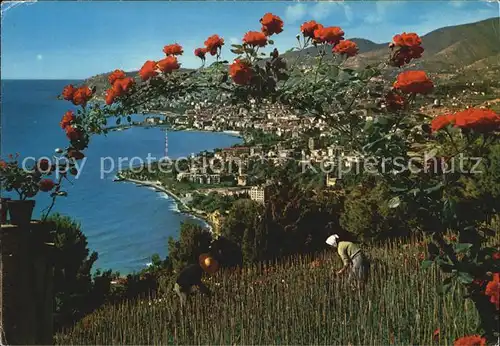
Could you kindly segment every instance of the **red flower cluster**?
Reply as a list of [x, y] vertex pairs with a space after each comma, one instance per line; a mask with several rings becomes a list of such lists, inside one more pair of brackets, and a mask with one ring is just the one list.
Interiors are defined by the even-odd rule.
[[431, 128], [432, 132], [436, 132], [440, 130], [453, 123], [455, 118], [453, 114], [444, 114], [436, 117], [431, 121]]
[[133, 78], [127, 77], [123, 71], [119, 70], [115, 70], [108, 78], [112, 87], [106, 91], [106, 104], [110, 105], [114, 102], [116, 98], [121, 96], [129, 91], [129, 90], [135, 82]]
[[171, 55], [181, 55], [183, 54], [183, 50], [182, 46], [176, 43], [173, 44], [164, 46], [163, 52], [168, 56]]
[[66, 127], [71, 125], [71, 123], [75, 121], [76, 118], [72, 111], [67, 111], [63, 116], [61, 121], [60, 124], [60, 125], [62, 129], [66, 129]]
[[77, 150], [71, 149], [67, 151], [69, 152], [68, 153], [67, 156], [70, 158], [74, 158], [76, 160], [80, 160], [84, 158], [86, 156], [81, 152]]
[[50, 168], [50, 162], [46, 159], [42, 159], [38, 161], [37, 166], [38, 170], [42, 172], [48, 172]]
[[196, 48], [194, 52], [194, 55], [198, 57], [203, 60], [205, 60], [205, 56], [207, 51], [206, 48]]
[[73, 95], [73, 104], [85, 106], [87, 102], [91, 99], [92, 95], [93, 94], [91, 89], [87, 86], [83, 86], [79, 88], [78, 88]]
[[334, 45], [338, 44], [344, 37], [344, 31], [339, 27], [324, 27], [319, 23], [317, 28], [314, 32], [314, 38], [317, 43], [328, 43]]
[[394, 66], [400, 67], [408, 63], [413, 59], [416, 59], [421, 57], [424, 50], [421, 46], [422, 41], [420, 37], [415, 33], [404, 33], [393, 36], [393, 41], [390, 46], [392, 48], [396, 48], [391, 58], [391, 61]]
[[500, 260], [500, 252], [497, 252], [493, 254], [492, 258], [495, 260]]
[[262, 47], [266, 46], [267, 42], [267, 37], [264, 33], [255, 31], [249, 31], [244, 35], [243, 40], [244, 43], [254, 47]]
[[111, 85], [112, 85], [116, 82], [114, 81], [125, 78], [126, 76], [125, 72], [122, 70], [117, 69], [111, 73], [108, 77], [108, 80]]
[[478, 132], [487, 132], [494, 131], [500, 129], [500, 115], [496, 114], [493, 110], [486, 109], [472, 108], [468, 109], [457, 113], [455, 113], [455, 126], [464, 129], [471, 129]]
[[399, 74], [395, 83], [394, 84], [394, 88], [400, 90], [404, 93], [411, 94], [409, 93], [420, 94], [426, 94], [433, 90], [434, 86], [433, 82], [430, 80], [424, 71], [406, 71]]
[[279, 16], [274, 15], [271, 13], [267, 13], [259, 20], [262, 25], [261, 31], [267, 36], [270, 36], [274, 34], [278, 34], [282, 32], [283, 30], [283, 22]]
[[55, 184], [53, 180], [49, 179], [44, 179], [39, 182], [39, 187], [40, 191], [44, 192], [48, 192], [52, 190], [54, 188]]
[[454, 342], [454, 346], [486, 346], [486, 339], [478, 335], [473, 335], [469, 336], [465, 336], [455, 340]]
[[146, 81], [153, 77], [157, 75], [158, 73], [156, 70], [157, 63], [155, 61], [147, 60], [141, 68], [139, 72], [140, 78], [144, 81]]
[[250, 65], [246, 62], [242, 60], [236, 59], [232, 65], [231, 63], [229, 70], [229, 74], [235, 83], [241, 85], [245, 85], [249, 83], [252, 78], [253, 72]]
[[204, 42], [207, 53], [208, 52], [213, 56], [217, 54], [220, 50], [224, 44], [224, 39], [215, 34], [211, 36]]
[[465, 110], [451, 114], [440, 115], [432, 120], [431, 125], [432, 131], [435, 132], [451, 124], [462, 129], [470, 129], [479, 132], [488, 132], [500, 129], [500, 115], [496, 114], [493, 110], [474, 108], [470, 108]]
[[63, 98], [68, 101], [72, 101], [73, 97], [74, 94], [77, 89], [71, 84], [64, 87], [62, 93]]
[[407, 101], [404, 97], [399, 94], [392, 91], [385, 95], [385, 104], [387, 108], [391, 111], [395, 111], [403, 109], [406, 105]]
[[0, 160], [0, 168], [3, 169], [7, 168], [7, 164], [4, 160]]
[[500, 310], [500, 273], [494, 273], [493, 278], [487, 285], [486, 287], [485, 294], [490, 297], [490, 302], [494, 304], [495, 305], [497, 310]]
[[72, 126], [68, 126], [65, 128], [66, 134], [66, 136], [72, 141], [76, 141], [82, 138], [83, 134], [80, 130]]
[[93, 94], [92, 90], [88, 86], [84, 86], [77, 88], [70, 84], [63, 88], [62, 95], [65, 100], [71, 101], [75, 105], [85, 105], [91, 98]]
[[304, 37], [312, 38], [316, 37], [314, 36], [315, 30], [317, 30], [319, 28], [320, 24], [313, 20], [311, 20], [311, 21], [303, 23], [300, 28], [301, 32], [302, 32]]
[[343, 54], [347, 56], [348, 57], [352, 57], [356, 55], [358, 53], [359, 49], [356, 43], [352, 41], [348, 40], [343, 40], [333, 47], [332, 52], [334, 53]]
[[175, 70], [180, 68], [180, 65], [176, 57], [172, 55], [171, 55], [157, 62], [157, 68], [162, 72], [165, 74], [170, 73]]

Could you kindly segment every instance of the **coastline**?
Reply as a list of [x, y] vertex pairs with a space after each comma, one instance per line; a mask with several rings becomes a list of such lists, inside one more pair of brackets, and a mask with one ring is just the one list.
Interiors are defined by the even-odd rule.
[[203, 222], [208, 227], [210, 232], [213, 234], [213, 228], [206, 216], [202, 214], [202, 211], [193, 209], [185, 204], [180, 197], [169, 189], [164, 186], [158, 181], [143, 181], [130, 178], [123, 178], [120, 180], [115, 181], [118, 182], [127, 182], [136, 184], [137, 186], [148, 187], [155, 189], [155, 191], [164, 193], [173, 198], [178, 208], [180, 213], [186, 214], [191, 216]]

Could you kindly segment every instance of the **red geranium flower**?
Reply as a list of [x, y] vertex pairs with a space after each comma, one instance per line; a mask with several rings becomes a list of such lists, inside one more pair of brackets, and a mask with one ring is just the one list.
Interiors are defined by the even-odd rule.
[[500, 260], [500, 252], [497, 252], [493, 254], [492, 257], [494, 260]]
[[303, 23], [300, 28], [301, 31], [305, 37], [314, 38], [314, 34], [315, 30], [317, 30], [319, 25], [316, 21], [312, 20], [311, 21]]
[[69, 85], [68, 85], [63, 88], [62, 95], [65, 101], [66, 100], [71, 101], [73, 100], [73, 96], [75, 92], [77, 89], [71, 84]]
[[112, 88], [115, 93], [116, 96], [120, 96], [124, 93], [128, 92], [130, 88], [134, 85], [135, 81], [134, 79], [130, 77], [126, 77], [126, 78], [118, 80], [114, 83]]
[[166, 74], [172, 72], [172, 71], [180, 68], [180, 64], [178, 62], [176, 57], [174, 56], [167, 56], [167, 57], [159, 61], [158, 60], [157, 66], [159, 70]]
[[322, 25], [318, 25], [318, 28], [314, 31], [314, 35], [315, 41], [319, 42], [320, 43], [338, 44], [341, 40], [343, 40], [344, 31], [339, 27], [323, 27]]
[[91, 99], [92, 95], [92, 90], [87, 86], [83, 86], [79, 88], [74, 92], [72, 102], [73, 100], [73, 104], [78, 105], [84, 105]]
[[404, 108], [406, 104], [406, 99], [402, 96], [392, 91], [385, 95], [385, 103], [388, 110], [395, 111], [400, 110]]
[[4, 169], [7, 168], [7, 164], [4, 160], [0, 160], [0, 168]]
[[391, 58], [392, 64], [398, 67], [402, 67], [405, 63], [409, 63], [412, 59], [416, 59], [421, 57], [424, 50], [421, 46], [422, 41], [420, 37], [415, 33], [402, 33], [394, 36], [391, 44], [391, 48], [397, 48]]
[[64, 114], [60, 123], [61, 128], [64, 129], [72, 123], [76, 118], [72, 111], [69, 110]]
[[53, 180], [49, 179], [44, 179], [39, 182], [39, 187], [40, 191], [47, 192], [51, 191], [54, 188], [55, 184]]
[[354, 56], [358, 53], [359, 49], [356, 43], [352, 41], [348, 40], [344, 40], [339, 43], [333, 47], [332, 51], [333, 53], [344, 54], [349, 57], [353, 57]]
[[500, 115], [496, 114], [493, 110], [485, 109], [474, 108], [470, 108], [463, 111], [455, 113], [455, 126], [464, 129], [472, 129], [479, 132], [487, 132], [496, 130], [500, 128]]
[[270, 36], [274, 34], [278, 34], [282, 32], [283, 30], [283, 23], [282, 19], [278, 16], [274, 15], [271, 13], [267, 13], [260, 19], [260, 23], [262, 24], [262, 31], [265, 35]]
[[86, 156], [81, 152], [77, 150], [71, 149], [69, 150], [68, 151], [67, 156], [70, 158], [75, 158], [73, 159], [80, 160], [82, 159]]
[[205, 60], [205, 55], [207, 51], [207, 49], [205, 48], [196, 48], [194, 52], [194, 55], [198, 57], [203, 60]]
[[486, 346], [486, 339], [478, 335], [473, 335], [469, 336], [465, 336], [455, 340], [454, 342], [454, 346]]
[[109, 105], [113, 104], [115, 99], [117, 96], [115, 92], [114, 88], [109, 88], [106, 92], [106, 94], [105, 101], [107, 105]]
[[111, 85], [113, 85], [117, 80], [124, 79], [126, 76], [125, 72], [122, 70], [117, 69], [111, 73], [108, 77], [108, 80]]
[[168, 56], [169, 55], [181, 55], [183, 54], [183, 50], [182, 46], [176, 43], [173, 44], [164, 46], [163, 52]]
[[488, 283], [486, 287], [485, 294], [490, 297], [490, 302], [494, 304], [495, 305], [497, 310], [500, 310], [500, 275], [499, 273], [495, 273], [492, 280]]
[[456, 117], [452, 114], [444, 114], [436, 117], [431, 121], [431, 128], [432, 132], [436, 132], [440, 130], [453, 123]]
[[139, 74], [142, 80], [145, 81], [157, 75], [158, 73], [156, 70], [156, 64], [158, 64], [154, 61], [149, 60], [144, 63], [139, 72]]
[[401, 73], [397, 76], [397, 80], [394, 84], [394, 88], [401, 90], [404, 93], [414, 93], [425, 94], [431, 91], [434, 87], [433, 83], [428, 77], [424, 71], [406, 71]]
[[235, 60], [233, 64], [231, 64], [229, 69], [229, 73], [231, 77], [235, 83], [240, 85], [244, 85], [248, 84], [251, 79], [253, 72], [250, 65], [246, 62], [238, 59], [236, 60]]
[[46, 159], [41, 159], [40, 161], [39, 159], [37, 166], [40, 171], [45, 172], [49, 171], [50, 167], [50, 164], [48, 160]]
[[66, 129], [66, 134], [67, 136], [71, 141], [78, 140], [82, 137], [82, 132], [78, 129], [75, 128], [71, 126], [67, 126]]
[[405, 33], [395, 35], [393, 38], [393, 42], [392, 42], [394, 46], [403, 47], [413, 47], [421, 45], [422, 41], [420, 37], [415, 33], [409, 33], [403, 32]]
[[251, 31], [250, 31], [245, 34], [243, 38], [243, 42], [251, 46], [253, 46], [264, 47], [267, 43], [267, 38], [265, 34], [261, 32]]
[[207, 52], [209, 52], [213, 56], [217, 54], [219, 48], [220, 50], [224, 44], [224, 39], [219, 37], [218, 35], [212, 35], [204, 42]]

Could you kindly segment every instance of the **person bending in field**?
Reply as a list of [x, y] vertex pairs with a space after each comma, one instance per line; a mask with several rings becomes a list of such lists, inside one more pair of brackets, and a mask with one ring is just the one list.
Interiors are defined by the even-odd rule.
[[202, 293], [211, 297], [211, 293], [207, 286], [201, 280], [203, 273], [213, 274], [217, 271], [219, 266], [217, 261], [212, 257], [207, 254], [203, 254], [199, 256], [199, 263], [189, 265], [180, 272], [175, 283], [174, 290], [180, 298], [181, 303], [181, 307], [184, 306], [187, 301], [189, 295], [191, 294], [193, 286], [197, 286]]
[[357, 285], [358, 289], [363, 289], [368, 279], [369, 269], [369, 263], [358, 245], [349, 241], [342, 241], [336, 233], [326, 239], [327, 244], [337, 249], [338, 254], [341, 258], [344, 265], [341, 269], [337, 271], [337, 275], [342, 275], [349, 270], [349, 281], [352, 283]]

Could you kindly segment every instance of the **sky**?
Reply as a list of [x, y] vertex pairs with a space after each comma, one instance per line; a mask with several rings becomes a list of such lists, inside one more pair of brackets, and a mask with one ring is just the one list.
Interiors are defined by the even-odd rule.
[[280, 16], [284, 22], [284, 32], [272, 37], [278, 50], [283, 51], [297, 44], [296, 37], [302, 22], [314, 19], [326, 26], [340, 26], [345, 32], [346, 38], [360, 37], [379, 43], [391, 41], [393, 35], [403, 32], [415, 32], [422, 35], [441, 27], [468, 23], [499, 16], [499, 2], [491, 1], [388, 1], [328, 1], [318, 2], [254, 1], [224, 2], [210, 1], [167, 2], [145, 1], [42, 1], [19, 4], [3, 2], [1, 25], [1, 79], [80, 79], [119, 68], [127, 71], [139, 69], [146, 60], [158, 60], [165, 56], [162, 51], [165, 44], [178, 43], [184, 47], [184, 55], [179, 59], [183, 67], [195, 68], [200, 66], [200, 60], [193, 55], [194, 48], [201, 47], [208, 36], [216, 33], [225, 39], [226, 44], [223, 50], [223, 57], [231, 61], [234, 57], [229, 50], [232, 43], [239, 44], [246, 31], [261, 30], [259, 20], [267, 11]]

